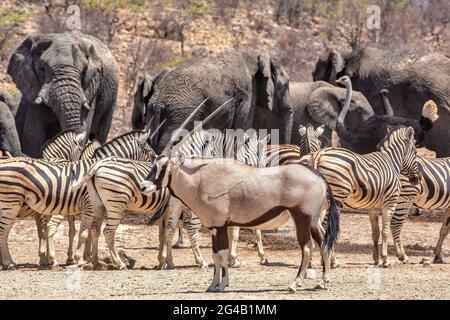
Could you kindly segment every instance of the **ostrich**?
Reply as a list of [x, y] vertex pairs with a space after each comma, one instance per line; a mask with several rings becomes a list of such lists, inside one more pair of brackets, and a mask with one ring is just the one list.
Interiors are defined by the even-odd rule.
[[381, 94], [384, 102], [387, 115], [376, 115], [369, 118], [358, 127], [354, 129], [350, 130], [345, 127], [344, 121], [347, 113], [350, 106], [352, 94], [352, 85], [349, 76], [343, 76], [335, 82], [345, 86], [347, 90], [346, 100], [336, 123], [336, 131], [342, 142], [344, 147], [360, 154], [365, 154], [376, 151], [379, 142], [383, 139], [389, 131], [401, 127], [413, 127], [415, 134], [416, 145], [420, 147], [426, 135], [431, 130], [434, 122], [438, 119], [437, 110], [437, 105], [431, 100], [426, 102], [423, 107], [420, 120], [406, 118], [395, 116], [393, 114], [392, 108], [387, 97], [388, 90], [381, 90]]

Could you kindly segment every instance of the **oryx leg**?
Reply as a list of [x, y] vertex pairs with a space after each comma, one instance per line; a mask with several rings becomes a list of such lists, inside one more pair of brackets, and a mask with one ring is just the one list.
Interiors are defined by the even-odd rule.
[[47, 245], [47, 266], [51, 268], [57, 267], [58, 266], [58, 262], [56, 258], [55, 246], [54, 237], [57, 231], [58, 226], [60, 225], [64, 218], [64, 216], [60, 215], [52, 215], [48, 222], [46, 227]]
[[[319, 222], [313, 221], [311, 225], [311, 231], [312, 239], [317, 243], [319, 247], [322, 260], [322, 267], [323, 275], [322, 277], [324, 284], [330, 282], [330, 267], [331, 269], [330, 260], [330, 251], [325, 249], [324, 244], [324, 240], [325, 232], [323, 228]], [[313, 241], [309, 241], [309, 248], [311, 251], [312, 247]]]
[[390, 228], [392, 217], [395, 211], [396, 207], [394, 204], [393, 206], [387, 207], [382, 209], [382, 233], [381, 231], [382, 239], [382, 247], [381, 251], [382, 265], [384, 268], [392, 266], [392, 261], [388, 261], [388, 243], [387, 243], [391, 233], [391, 229]]
[[22, 204], [15, 204], [9, 207], [0, 209], [0, 245], [1, 261], [3, 269], [12, 270], [16, 270], [17, 266], [14, 262], [11, 256], [8, 245], [8, 241], [9, 233], [11, 229], [19, 211]]
[[46, 230], [46, 226], [50, 217], [50, 216], [41, 215], [36, 213], [34, 217], [37, 229], [38, 234], [39, 248], [38, 254], [39, 256], [39, 266], [45, 266], [47, 262], [47, 247]]
[[241, 264], [237, 257], [237, 249], [239, 238], [240, 228], [238, 227], [231, 227], [229, 231], [228, 230], [229, 245], [230, 249], [229, 260], [229, 266], [233, 268], [237, 268], [241, 267]]
[[298, 286], [301, 286], [306, 274], [307, 268], [310, 262], [311, 256], [310, 248], [309, 244], [312, 238], [311, 235], [311, 217], [303, 213], [300, 209], [295, 208], [290, 210], [293, 219], [295, 224], [296, 228], [297, 239], [301, 249], [302, 253], [302, 258], [298, 273], [293, 283], [288, 287], [291, 292], [296, 292]]
[[370, 220], [372, 232], [373, 244], [373, 255], [374, 265], [380, 265], [379, 244], [380, 231], [379, 226], [379, 211], [376, 209], [369, 209], [368, 212]]
[[225, 288], [229, 285], [228, 266], [229, 256], [228, 241], [229, 241], [227, 233], [227, 226], [221, 226], [223, 227], [213, 228], [211, 232], [212, 238], [212, 245], [214, 265], [214, 276], [212, 281], [210, 285], [207, 290], [209, 292], [223, 292]]
[[67, 217], [69, 229], [69, 244], [66, 263], [67, 265], [71, 265], [75, 263], [74, 256], [73, 248], [74, 238], [76, 233], [75, 220], [75, 216], [71, 215]]
[[442, 246], [445, 239], [449, 233], [450, 229], [450, 209], [446, 209], [445, 212], [446, 214], [442, 225], [440, 231], [439, 239], [436, 246], [434, 250], [434, 258], [433, 263], [442, 263], [444, 262], [442, 258], [441, 252], [442, 250]]
[[262, 231], [260, 230], [255, 230], [256, 241], [258, 252], [259, 258], [260, 256], [260, 263], [261, 265], [265, 265], [269, 264], [269, 261], [265, 255], [264, 249], [262, 241]]

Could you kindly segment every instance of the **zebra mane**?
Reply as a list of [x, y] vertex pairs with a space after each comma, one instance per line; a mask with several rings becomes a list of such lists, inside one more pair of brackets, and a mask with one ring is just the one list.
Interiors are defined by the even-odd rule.
[[389, 145], [388, 145], [390, 141], [396, 133], [397, 135], [401, 132], [399, 131], [404, 131], [407, 129], [403, 127], [401, 127], [389, 132], [388, 133], [384, 138], [379, 142], [376, 149], [377, 151], [381, 151], [389, 147]]
[[117, 141], [119, 140], [126, 139], [133, 136], [135, 137], [140, 135], [146, 133], [146, 131], [140, 130], [135, 130], [128, 132], [118, 136], [107, 142], [103, 144], [98, 148], [95, 151], [93, 155], [94, 157], [97, 155], [99, 155], [99, 153], [104, 151], [105, 148], [113, 144]]
[[75, 130], [66, 130], [59, 133], [51, 139], [47, 140], [41, 148], [40, 151], [40, 156], [41, 158], [44, 151], [48, 146], [56, 141], [61, 138], [67, 135], [72, 134], [74, 135], [74, 137], [77, 135]]

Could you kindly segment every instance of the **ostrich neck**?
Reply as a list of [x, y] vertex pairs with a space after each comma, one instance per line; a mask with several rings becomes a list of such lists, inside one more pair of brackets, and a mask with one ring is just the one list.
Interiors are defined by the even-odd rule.
[[350, 82], [346, 82], [345, 86], [346, 86], [347, 91], [346, 92], [346, 98], [344, 104], [344, 106], [338, 118], [338, 123], [339, 121], [342, 125], [344, 122], [345, 118], [350, 106], [352, 95], [352, 86]]

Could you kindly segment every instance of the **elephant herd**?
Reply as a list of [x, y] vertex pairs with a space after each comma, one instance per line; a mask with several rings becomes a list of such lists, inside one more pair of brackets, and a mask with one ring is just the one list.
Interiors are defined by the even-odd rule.
[[[336, 129], [337, 119], [346, 97], [346, 89], [335, 85], [335, 81], [344, 75], [349, 76], [354, 89], [348, 114], [344, 123], [350, 133], [372, 116], [385, 114], [381, 90], [387, 89], [394, 115], [419, 120], [423, 104], [431, 99], [441, 107], [438, 112], [441, 120], [434, 125], [422, 144], [436, 153], [438, 157], [450, 156], [450, 131], [447, 124], [450, 119], [450, 59], [440, 54], [416, 55], [397, 55], [374, 48], [359, 48], [345, 54], [332, 49], [319, 58], [312, 75], [313, 82], [292, 82], [283, 66], [274, 58], [264, 53], [252, 54], [237, 52], [190, 60], [170, 70], [166, 69], [154, 77], [145, 76], [138, 84], [134, 99], [132, 118], [133, 129], [142, 129], [148, 125], [152, 130], [163, 125], [149, 143], [159, 153], [169, 141], [171, 135], [199, 103], [209, 98], [194, 120], [204, 118], [227, 100], [233, 99], [208, 126], [220, 129], [253, 128], [280, 129], [280, 143], [299, 143], [298, 126], [310, 123], [315, 126], [323, 123], [327, 127], [321, 139], [323, 146], [330, 145], [332, 131]], [[19, 102], [4, 93], [0, 94], [1, 130], [1, 147], [14, 155], [39, 156], [42, 145], [63, 130], [81, 130], [89, 132], [88, 139], [95, 139], [102, 143], [106, 141], [115, 108], [119, 81], [116, 60], [108, 48], [94, 37], [74, 31], [54, 34], [32, 34], [23, 41], [11, 56], [7, 71], [22, 94]], [[352, 144], [344, 137], [340, 137], [341, 144], [346, 147]]]

